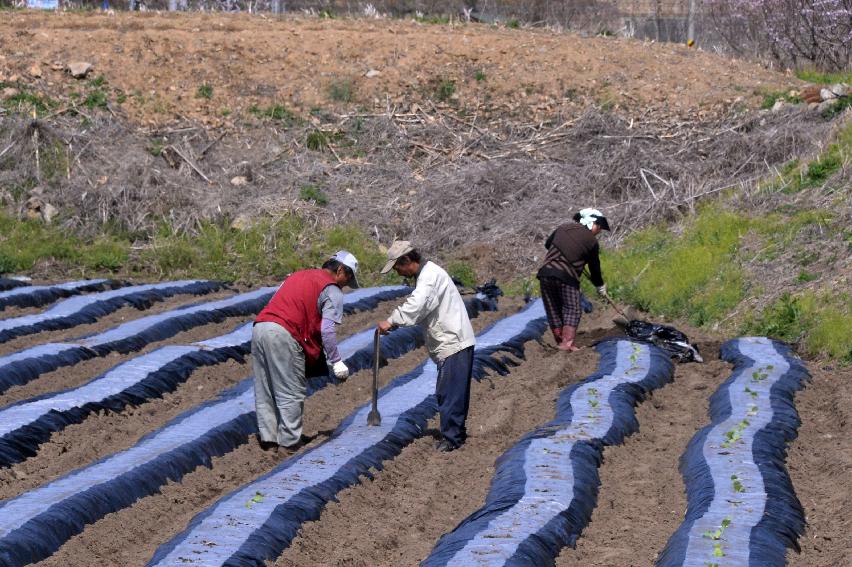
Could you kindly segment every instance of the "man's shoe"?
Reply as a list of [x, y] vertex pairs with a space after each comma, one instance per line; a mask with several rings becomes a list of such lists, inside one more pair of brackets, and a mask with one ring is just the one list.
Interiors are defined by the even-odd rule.
[[274, 450], [278, 448], [278, 444], [276, 442], [266, 441], [262, 440], [258, 435], [257, 440], [259, 445], [262, 450], [266, 451], [270, 451]]
[[454, 451], [457, 447], [449, 441], [445, 439], [443, 439], [437, 443], [436, 448], [437, 452], [449, 452]]

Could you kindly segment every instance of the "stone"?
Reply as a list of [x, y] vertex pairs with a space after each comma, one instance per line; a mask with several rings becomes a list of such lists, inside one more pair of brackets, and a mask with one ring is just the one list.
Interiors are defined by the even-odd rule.
[[88, 62], [72, 62], [68, 64], [67, 68], [69, 72], [73, 77], [78, 79], [85, 78], [94, 66]]
[[58, 209], [49, 203], [45, 203], [43, 209], [42, 207], [41, 216], [43, 220], [46, 224], [51, 224], [52, 220], [55, 218], [58, 213]]
[[39, 65], [37, 64], [33, 64], [29, 69], [28, 71], [29, 75], [35, 78], [41, 78], [42, 76], [42, 71]]
[[18, 89], [11, 87], [7, 87], [3, 89], [2, 93], [2, 97], [5, 99], [11, 98], [21, 93]]
[[820, 91], [820, 97], [822, 101], [827, 101], [836, 98], [836, 96], [830, 89], [826, 88], [822, 88]]
[[835, 98], [836, 99], [830, 99], [822, 102], [817, 105], [817, 110], [822, 113], [828, 110], [836, 104], [839, 101]]
[[36, 195], [29, 198], [25, 204], [25, 215], [28, 219], [35, 220], [41, 220], [47, 224], [51, 223], [58, 213], [58, 209], [44, 200], [40, 196]]
[[248, 230], [252, 227], [253, 223], [252, 219], [248, 215], [243, 213], [239, 215], [234, 219], [230, 225], [232, 229], [242, 231]]
[[230, 181], [230, 182], [233, 186], [237, 186], [237, 187], [246, 185], [248, 183], [248, 179], [244, 176], [234, 176]]
[[842, 83], [837, 83], [828, 88], [836, 97], [844, 97], [849, 95], [849, 87]]
[[372, 78], [381, 76], [383, 74], [379, 71], [374, 69], [370, 69], [365, 75], [366, 78]]
[[783, 100], [778, 99], [774, 104], [771, 109], [773, 112], [777, 112], [781, 110], [787, 106], [786, 102]]

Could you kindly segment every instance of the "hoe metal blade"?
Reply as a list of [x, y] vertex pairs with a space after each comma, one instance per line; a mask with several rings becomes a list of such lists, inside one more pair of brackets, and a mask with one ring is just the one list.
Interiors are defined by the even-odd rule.
[[381, 416], [379, 412], [377, 403], [378, 399], [378, 377], [380, 361], [380, 333], [377, 328], [374, 335], [373, 364], [372, 401], [372, 408], [367, 417], [367, 422], [369, 426], [381, 426]]

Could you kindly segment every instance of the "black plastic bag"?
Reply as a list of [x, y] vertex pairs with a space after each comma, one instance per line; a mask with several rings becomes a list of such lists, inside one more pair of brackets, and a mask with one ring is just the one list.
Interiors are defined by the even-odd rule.
[[685, 334], [673, 327], [640, 320], [630, 320], [625, 329], [625, 333], [630, 337], [637, 340], [653, 344], [667, 353], [678, 362], [703, 362], [697, 347], [691, 344]]

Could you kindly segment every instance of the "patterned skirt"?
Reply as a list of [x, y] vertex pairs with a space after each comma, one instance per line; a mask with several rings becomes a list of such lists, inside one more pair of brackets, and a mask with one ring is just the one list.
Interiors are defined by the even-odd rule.
[[544, 277], [540, 279], [541, 293], [548, 321], [551, 328], [559, 328], [567, 326], [578, 327], [582, 314], [579, 289], [571, 286], [556, 278]]

